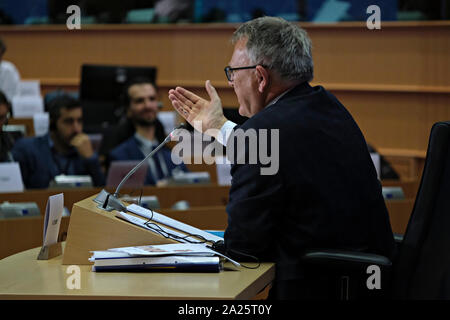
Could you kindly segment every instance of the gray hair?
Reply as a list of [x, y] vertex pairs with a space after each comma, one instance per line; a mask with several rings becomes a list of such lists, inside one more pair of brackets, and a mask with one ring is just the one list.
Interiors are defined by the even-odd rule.
[[241, 25], [233, 34], [231, 41], [234, 44], [240, 40], [246, 38], [247, 40], [246, 46], [251, 60], [253, 64], [260, 64], [265, 66], [269, 69], [276, 71], [283, 80], [291, 81], [293, 80], [310, 81], [313, 77], [313, 63], [311, 49], [312, 48], [311, 41], [305, 30], [293, 23], [287, 21], [281, 18], [273, 17], [262, 17], [247, 22]]

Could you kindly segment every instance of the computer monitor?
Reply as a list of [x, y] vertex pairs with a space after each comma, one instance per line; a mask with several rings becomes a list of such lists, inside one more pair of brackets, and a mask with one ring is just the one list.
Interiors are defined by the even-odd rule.
[[[122, 180], [140, 161], [130, 160], [125, 160], [121, 161], [115, 161], [111, 162], [106, 181], [106, 187], [116, 188]], [[136, 188], [140, 188], [144, 186], [145, 181], [147, 174], [148, 169], [148, 165], [143, 165], [124, 183], [123, 187]]]
[[116, 123], [122, 115], [121, 100], [125, 85], [131, 80], [135, 78], [142, 77], [148, 78], [151, 82], [156, 82], [157, 71], [156, 67], [148, 66], [131, 66], [109, 65], [98, 65], [84, 64], [81, 68], [80, 99], [83, 109], [84, 130], [88, 133], [100, 133], [108, 126]]

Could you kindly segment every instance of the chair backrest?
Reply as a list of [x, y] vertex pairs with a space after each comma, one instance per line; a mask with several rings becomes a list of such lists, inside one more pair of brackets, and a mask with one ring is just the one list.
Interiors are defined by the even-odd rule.
[[431, 130], [424, 170], [414, 206], [405, 234], [394, 264], [392, 287], [393, 297], [399, 299], [441, 299], [450, 297], [450, 122], [439, 122], [434, 124]]

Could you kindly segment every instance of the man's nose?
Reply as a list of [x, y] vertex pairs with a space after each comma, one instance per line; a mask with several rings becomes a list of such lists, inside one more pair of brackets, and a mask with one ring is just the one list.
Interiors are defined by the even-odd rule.
[[83, 125], [82, 127], [82, 122], [75, 121], [73, 127], [73, 131], [78, 134], [78, 133], [82, 133]]

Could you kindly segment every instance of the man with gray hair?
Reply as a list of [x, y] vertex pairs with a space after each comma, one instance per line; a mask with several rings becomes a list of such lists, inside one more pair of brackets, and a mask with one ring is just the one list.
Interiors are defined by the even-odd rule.
[[[273, 174], [265, 175], [260, 172], [265, 163], [237, 163], [232, 160], [232, 181], [227, 208], [228, 224], [224, 238], [223, 251], [242, 260], [245, 256], [236, 253], [255, 256], [261, 261], [276, 261], [276, 274], [270, 297], [280, 299], [334, 298], [327, 289], [330, 279], [327, 275], [311, 276], [302, 264], [301, 257], [304, 251], [311, 248], [331, 248], [362, 251], [384, 255], [391, 258], [394, 252], [394, 240], [380, 185], [362, 133], [350, 114], [338, 100], [321, 86], [311, 87], [308, 82], [313, 78], [313, 65], [310, 40], [306, 32], [295, 24], [279, 18], [264, 17], [247, 22], [240, 26], [233, 36], [234, 51], [225, 72], [230, 86], [234, 88], [239, 104], [239, 113], [249, 118], [244, 124], [238, 127], [223, 116], [221, 101], [210, 81], [205, 81], [210, 100], [206, 100], [181, 87], [169, 90], [169, 98], [177, 111], [198, 130], [213, 135], [229, 149], [233, 147], [240, 136], [249, 130], [266, 131], [279, 130], [279, 170]], [[247, 158], [250, 149], [248, 144], [239, 151]], [[272, 143], [267, 143], [268, 153], [271, 149]]]

